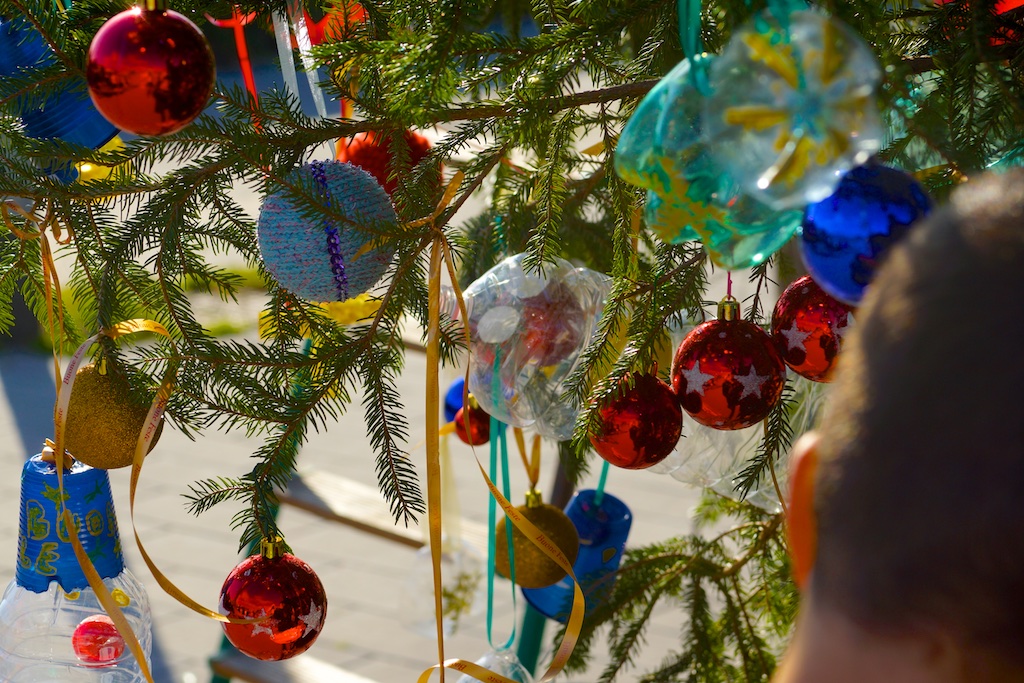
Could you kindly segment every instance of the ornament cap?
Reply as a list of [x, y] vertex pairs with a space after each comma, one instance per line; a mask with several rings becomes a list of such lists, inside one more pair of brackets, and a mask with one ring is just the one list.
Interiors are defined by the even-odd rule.
[[741, 316], [741, 309], [739, 301], [729, 294], [721, 300], [718, 305], [717, 319], [723, 321], [730, 321], [739, 320]]
[[[56, 465], [57, 458], [53, 443], [47, 438], [39, 456], [41, 461], [47, 463]], [[76, 459], [65, 449], [63, 465], [63, 470], [70, 470], [76, 462]]]
[[543, 503], [542, 493], [535, 488], [530, 490], [526, 494], [526, 506], [529, 508], [535, 508], [540, 507]]
[[285, 548], [284, 539], [278, 535], [271, 538], [262, 538], [260, 546], [260, 554], [264, 559], [271, 560], [281, 557], [285, 552]]
[[151, 11], [162, 11], [168, 9], [166, 0], [145, 0], [144, 5], [144, 9]]

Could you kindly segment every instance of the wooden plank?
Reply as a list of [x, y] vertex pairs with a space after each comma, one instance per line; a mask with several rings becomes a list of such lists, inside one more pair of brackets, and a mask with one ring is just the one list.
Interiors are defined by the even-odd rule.
[[214, 673], [225, 678], [242, 680], [251, 683], [376, 683], [370, 679], [346, 671], [316, 659], [307, 654], [286, 661], [262, 661], [251, 658], [233, 649], [221, 653], [210, 659], [210, 665]]
[[[417, 527], [398, 526], [380, 492], [375, 488], [328, 472], [318, 471], [306, 471], [292, 479], [286, 490], [277, 493], [282, 504], [292, 505], [325, 519], [346, 525], [391, 541], [415, 548], [424, 546], [424, 533]], [[462, 537], [468, 543], [485, 554], [487, 545], [487, 530], [485, 525], [463, 519], [460, 524]]]

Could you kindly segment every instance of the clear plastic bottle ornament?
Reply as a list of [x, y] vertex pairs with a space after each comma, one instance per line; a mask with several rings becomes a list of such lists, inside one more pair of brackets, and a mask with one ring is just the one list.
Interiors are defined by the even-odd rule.
[[[717, 430], [691, 422], [692, 427], [686, 447], [693, 448], [683, 466], [671, 473], [674, 478], [692, 485], [710, 488], [721, 495], [737, 501], [742, 495], [737, 486], [746, 467], [757, 454], [764, 435], [763, 426], [759, 424], [741, 430], [729, 431]], [[828, 384], [811, 381], [799, 376], [790, 375], [792, 411], [788, 420], [795, 440], [818, 425], [827, 406]], [[767, 470], [747, 495], [745, 501], [774, 514], [783, 511], [778, 492], [788, 496], [789, 450], [782, 452], [773, 465], [775, 478]]]
[[712, 154], [746, 192], [777, 210], [797, 208], [829, 197], [847, 170], [861, 164], [880, 149], [884, 132], [875, 94], [882, 72], [870, 47], [846, 25], [813, 9], [777, 15], [768, 9], [737, 30], [709, 70], [711, 92], [704, 102], [704, 128]]
[[676, 471], [685, 464], [686, 459], [680, 449], [685, 444], [685, 440], [681, 440], [680, 444], [663, 460], [648, 468], [645, 471], [655, 474], [666, 475]]
[[644, 99], [624, 129], [616, 149], [615, 161], [617, 173], [631, 183], [648, 189], [644, 223], [664, 241], [674, 243], [700, 239], [715, 262], [726, 269], [741, 269], [760, 264], [790, 239], [800, 225], [801, 215], [798, 211], [775, 211], [748, 195], [713, 156], [704, 134], [704, 99], [708, 92], [708, 70], [716, 59], [708, 54], [681, 61]]
[[[610, 278], [587, 268], [576, 268], [560, 258], [540, 272], [524, 270], [522, 263], [525, 254], [517, 254], [502, 261], [473, 282], [464, 292], [471, 343], [469, 389], [486, 413], [507, 424], [519, 427], [530, 427], [544, 436], [563, 441], [571, 437], [578, 409], [561, 401], [564, 381], [576, 366], [580, 355], [596, 331], [605, 300], [610, 290]], [[446, 288], [443, 293], [442, 310], [453, 319], [461, 317], [454, 292]]]
[[709, 487], [727, 497], [733, 498], [737, 495], [731, 489], [731, 479], [738, 466], [754, 455], [763, 433], [763, 429], [760, 424], [736, 430], [722, 430], [705, 426], [693, 420], [685, 420], [687, 438], [678, 446], [685, 458], [685, 463], [670, 474], [673, 478], [697, 487]]
[[[820, 422], [828, 406], [829, 385], [813, 381], [791, 374], [794, 406], [790, 419], [790, 425], [793, 432], [793, 442], [806, 432], [816, 428]], [[782, 512], [783, 507], [778, 493], [787, 498], [789, 491], [790, 452], [786, 449], [774, 464], [775, 482], [769, 473], [764, 475], [756, 488], [749, 493], [746, 500], [752, 504], [774, 514]], [[734, 476], [740, 475], [738, 470]]]
[[[59, 518], [60, 502], [55, 464], [37, 454], [25, 464], [22, 475], [18, 559], [14, 580], [8, 585], [0, 604], [0, 681], [7, 683], [140, 683], [145, 680], [133, 653], [119, 641], [120, 634], [107, 632], [102, 639], [104, 611], [75, 557], [68, 530]], [[122, 609], [148, 660], [152, 643], [152, 625], [148, 597], [143, 586], [124, 565], [107, 471], [76, 463], [64, 472], [65, 504], [78, 525], [78, 537], [104, 583]]]
[[[534, 679], [527, 669], [522, 665], [514, 652], [510, 649], [502, 649], [498, 650], [492, 650], [479, 659], [475, 663], [493, 672], [520, 683], [533, 683]], [[457, 679], [457, 683], [476, 683], [480, 680], [468, 674], [466, 674]]]
[[[479, 552], [463, 540], [453, 544], [446, 539], [442, 541], [442, 610], [444, 635], [449, 636], [455, 634], [466, 618], [481, 614], [486, 601], [484, 574], [485, 561]], [[429, 547], [424, 546], [417, 551], [399, 598], [399, 603], [405, 625], [411, 631], [426, 638], [436, 638], [435, 609], [432, 560]]]

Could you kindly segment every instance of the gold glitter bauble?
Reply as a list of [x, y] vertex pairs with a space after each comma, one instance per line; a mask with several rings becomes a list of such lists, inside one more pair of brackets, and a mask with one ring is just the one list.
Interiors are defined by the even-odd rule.
[[[65, 432], [65, 448], [75, 459], [98, 469], [115, 469], [132, 465], [139, 434], [143, 429], [149, 406], [131, 402], [128, 378], [108, 367], [106, 374], [101, 374], [95, 364], [87, 364], [77, 371], [68, 408]], [[150, 451], [156, 443], [162, 430], [162, 421], [150, 445]]]
[[[566, 576], [566, 572], [523, 534], [513, 526], [513, 547], [515, 559], [516, 584], [523, 588], [541, 588], [555, 584]], [[522, 515], [542, 532], [565, 556], [570, 565], [575, 561], [579, 548], [579, 538], [575, 526], [562, 510], [549, 504], [540, 503], [532, 506], [526, 505], [517, 508]], [[502, 518], [496, 528], [495, 569], [502, 576], [510, 578], [508, 548], [505, 529], [507, 518]]]

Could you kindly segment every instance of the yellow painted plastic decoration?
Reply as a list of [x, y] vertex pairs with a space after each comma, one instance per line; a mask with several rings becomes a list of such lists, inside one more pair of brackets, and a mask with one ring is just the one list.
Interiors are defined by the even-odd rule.
[[843, 173], [864, 162], [881, 147], [883, 131], [875, 94], [882, 72], [869, 46], [846, 25], [815, 10], [802, 10], [780, 17], [770, 11], [763, 12], [737, 31], [708, 71], [711, 91], [704, 104], [704, 123], [712, 154], [748, 193], [777, 210], [798, 208], [831, 196]]

